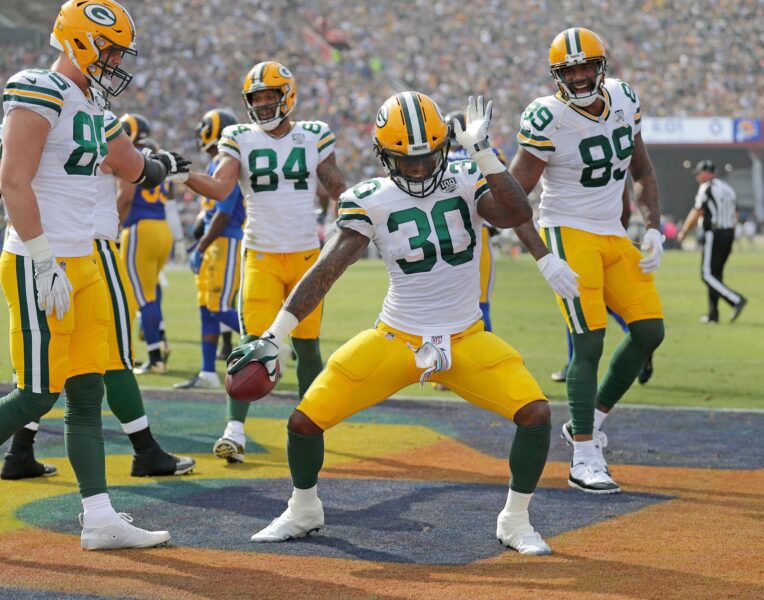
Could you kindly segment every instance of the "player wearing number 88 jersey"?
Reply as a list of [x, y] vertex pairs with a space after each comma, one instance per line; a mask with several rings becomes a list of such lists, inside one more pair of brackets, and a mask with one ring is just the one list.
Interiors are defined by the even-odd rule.
[[[584, 28], [570, 28], [560, 33], [552, 43], [549, 54], [551, 72], [558, 87], [557, 93], [533, 101], [523, 113], [517, 138], [520, 147], [509, 169], [528, 193], [541, 181], [542, 187], [539, 222], [544, 242], [530, 223], [515, 230], [535, 257], [548, 251], [568, 263], [579, 278], [580, 296], [556, 300], [572, 334], [574, 353], [566, 378], [572, 421], [564, 426], [563, 436], [575, 447], [568, 484], [591, 493], [612, 493], [621, 490], [610, 475], [602, 452], [606, 439], [599, 429], [608, 413], [633, 383], [647, 357], [663, 340], [663, 313], [651, 272], [659, 266], [662, 249], [659, 227], [660, 218], [655, 173], [641, 137], [641, 110], [638, 96], [627, 83], [605, 77], [607, 64], [604, 45], [596, 34]], [[636, 199], [648, 230], [641, 247], [651, 254], [644, 258], [630, 242], [621, 223], [622, 199], [627, 169], [635, 181]], [[597, 390], [597, 367], [602, 350], [608, 307], [624, 318], [630, 330], [614, 355], [607, 374]]]
[[[218, 145], [221, 158], [212, 176], [192, 172], [186, 184], [196, 192], [217, 200], [223, 200], [230, 194], [237, 180], [245, 198], [247, 218], [244, 234], [244, 256], [239, 301], [242, 343], [256, 339], [271, 322], [296, 284], [319, 256], [319, 244], [313, 207], [319, 181], [335, 201], [346, 187], [335, 160], [335, 136], [326, 123], [319, 121], [292, 121], [288, 118], [296, 106], [297, 90], [295, 79], [286, 67], [273, 60], [256, 64], [245, 77], [242, 93], [252, 123], [226, 126]], [[321, 370], [322, 364], [318, 343], [322, 306], [318, 305], [293, 333], [292, 342], [297, 358], [298, 393], [302, 394]], [[250, 404], [228, 398], [228, 427], [214, 448], [216, 454], [233, 462], [241, 462], [244, 443], [243, 424]]]

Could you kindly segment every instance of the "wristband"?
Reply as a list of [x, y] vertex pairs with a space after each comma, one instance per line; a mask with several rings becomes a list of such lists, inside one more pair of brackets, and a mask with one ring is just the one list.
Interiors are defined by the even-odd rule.
[[501, 173], [506, 171], [506, 167], [501, 163], [491, 147], [490, 146], [479, 151], [470, 153], [470, 158], [476, 162], [479, 169], [484, 176]]
[[23, 242], [33, 261], [36, 262], [41, 262], [48, 261], [54, 257], [45, 234], [43, 233], [37, 237]]
[[281, 308], [271, 326], [267, 329], [266, 333], [270, 333], [276, 343], [280, 345], [286, 337], [288, 337], [297, 326], [299, 322], [297, 318], [291, 313]]

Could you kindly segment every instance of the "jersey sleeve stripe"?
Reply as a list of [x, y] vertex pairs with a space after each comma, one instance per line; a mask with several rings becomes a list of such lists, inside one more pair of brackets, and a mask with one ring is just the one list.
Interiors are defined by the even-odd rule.
[[338, 211], [338, 216], [352, 215], [354, 214], [367, 215], [367, 212], [362, 208], [340, 208]]
[[58, 92], [48, 88], [14, 82], [9, 82], [6, 86], [6, 91], [11, 90], [18, 91], [33, 92], [45, 96], [51, 97], [51, 100], [55, 99], [63, 103], [63, 96]]
[[239, 149], [239, 145], [238, 144], [233, 138], [227, 137], [222, 137], [219, 143], [223, 143], [227, 144], [233, 148]]
[[[490, 190], [490, 186], [484, 178], [478, 182], [478, 186], [475, 192], [474, 199], [477, 200], [483, 195]], [[481, 184], [482, 181], [482, 186]]]
[[336, 136], [332, 136], [332, 137], [325, 139], [327, 140], [320, 141], [318, 146], [318, 150], [321, 151], [333, 144], [334, 144], [336, 140]]
[[641, 121], [641, 109], [639, 106], [636, 111], [634, 116], [635, 124], [639, 124]]
[[369, 225], [373, 225], [371, 219], [367, 216], [363, 214], [351, 214], [347, 215], [342, 215], [337, 219], [338, 223], [354, 220], [359, 220], [368, 223]]
[[230, 154], [235, 154], [236, 156], [240, 155], [240, 151], [238, 145], [232, 144], [227, 140], [221, 140], [219, 143], [219, 147], [222, 149], [228, 150]]
[[523, 135], [522, 133], [518, 133], [517, 138], [520, 145], [524, 146], [533, 147], [539, 150], [544, 151], [555, 151], [555, 146], [551, 140], [544, 141], [534, 140]]
[[2, 98], [3, 102], [16, 102], [23, 103], [45, 107], [55, 111], [58, 116], [61, 112], [61, 107], [60, 105], [50, 101], [37, 98], [24, 96], [13, 94], [4, 94]]
[[105, 133], [107, 142], [111, 141], [120, 135], [123, 131], [122, 125], [120, 121], [115, 121], [113, 125], [106, 129]]
[[334, 135], [332, 131], [326, 131], [319, 139], [319, 141], [323, 140], [328, 137]]

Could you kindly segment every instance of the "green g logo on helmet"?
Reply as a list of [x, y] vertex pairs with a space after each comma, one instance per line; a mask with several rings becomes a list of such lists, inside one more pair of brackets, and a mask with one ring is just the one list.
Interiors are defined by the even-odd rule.
[[380, 128], [384, 127], [387, 123], [389, 119], [387, 106], [383, 105], [379, 110], [376, 117], [376, 126]]
[[85, 8], [84, 13], [87, 18], [96, 23], [103, 26], [111, 26], [115, 24], [117, 20], [116, 16], [108, 7], [97, 4], [92, 4]]

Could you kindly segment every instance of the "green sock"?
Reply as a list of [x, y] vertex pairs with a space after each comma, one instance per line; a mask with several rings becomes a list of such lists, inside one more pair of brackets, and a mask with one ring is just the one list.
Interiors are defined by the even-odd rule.
[[662, 319], [647, 319], [629, 324], [629, 332], [614, 352], [606, 375], [599, 387], [596, 399], [598, 404], [602, 404], [612, 409], [628, 390], [634, 382], [647, 358], [662, 342], [664, 335], [664, 324]]
[[602, 354], [605, 330], [601, 329], [579, 334], [575, 332], [572, 336], [574, 352], [568, 370], [566, 384], [573, 431], [574, 434], [592, 434], [595, 403], [597, 392], [597, 374], [599, 361]]
[[292, 343], [297, 359], [297, 364], [296, 368], [298, 383], [298, 399], [302, 398], [314, 380], [323, 369], [319, 343], [319, 339], [302, 339], [292, 338]]
[[40, 420], [43, 415], [50, 411], [58, 398], [59, 393], [35, 393], [17, 388], [0, 399], [0, 444], [4, 443], [17, 431], [30, 422]]
[[515, 435], [510, 451], [509, 458], [511, 476], [509, 485], [512, 490], [526, 494], [533, 493], [541, 476], [546, 463], [550, 445], [551, 429], [551, 424], [528, 427], [522, 427], [518, 426]]
[[288, 429], [287, 454], [294, 487], [300, 489], [309, 489], [317, 484], [318, 474], [323, 464], [324, 452], [324, 443], [323, 434], [308, 436], [296, 433]]
[[107, 492], [105, 472], [105, 455], [103, 431], [101, 417], [101, 408], [104, 392], [103, 377], [99, 374], [84, 374], [70, 378], [65, 385], [66, 396], [65, 409], [65, 443], [68, 456], [78, 482], [81, 496], [85, 497]]
[[146, 415], [140, 390], [134, 373], [129, 368], [121, 370], [111, 370], [106, 372], [103, 377], [106, 390], [106, 396], [107, 402], [112, 412], [122, 424], [134, 421]]

